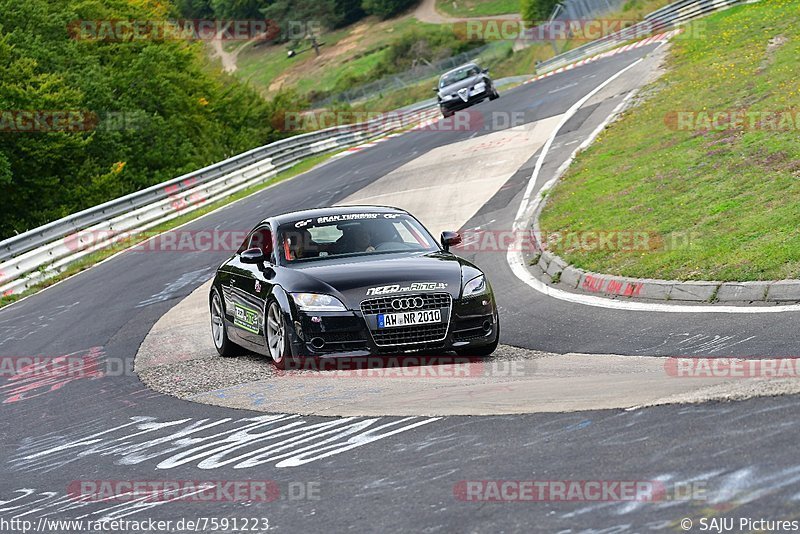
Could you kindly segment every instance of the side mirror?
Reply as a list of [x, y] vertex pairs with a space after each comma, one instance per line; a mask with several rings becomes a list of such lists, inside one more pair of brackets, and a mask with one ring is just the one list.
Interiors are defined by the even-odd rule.
[[445, 251], [449, 251], [450, 247], [460, 244], [462, 241], [461, 235], [457, 232], [450, 231], [446, 231], [441, 234], [441, 244]]
[[487, 74], [489, 73], [489, 69], [487, 68], [483, 69], [482, 68], [482, 73]]
[[438, 87], [434, 87], [436, 88], [433, 88], [433, 92], [438, 93], [439, 91]]
[[242, 263], [249, 264], [259, 264], [264, 263], [267, 259], [263, 252], [261, 248], [252, 248], [246, 250], [242, 252], [240, 256]]

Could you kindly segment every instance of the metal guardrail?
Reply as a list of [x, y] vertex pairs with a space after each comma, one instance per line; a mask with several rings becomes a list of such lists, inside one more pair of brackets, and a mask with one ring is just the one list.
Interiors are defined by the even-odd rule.
[[439, 113], [436, 107], [429, 105], [401, 112], [389, 113], [364, 123], [339, 126], [296, 136], [263, 146], [187, 174], [57, 220], [0, 242], [0, 295], [17, 293], [64, 270], [66, 266], [92, 252], [110, 246], [119, 240], [119, 236], [136, 231], [141, 232], [269, 179], [307, 157], [354, 145], [434, 117]]
[[725, 9], [736, 4], [745, 3], [745, 0], [680, 0], [646, 15], [644, 21], [591, 42], [537, 64], [537, 73], [542, 74], [568, 64], [609, 50], [629, 41], [642, 38], [674, 27], [709, 13]]

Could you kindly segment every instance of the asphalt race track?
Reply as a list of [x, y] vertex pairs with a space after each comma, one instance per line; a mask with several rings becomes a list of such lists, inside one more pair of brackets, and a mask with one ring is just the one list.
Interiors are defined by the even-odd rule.
[[[680, 528], [680, 520], [716, 516], [795, 520], [800, 496], [800, 464], [793, 460], [799, 435], [794, 396], [757, 398], [738, 402], [664, 406], [636, 409], [493, 416], [320, 417], [265, 414], [182, 401], [149, 390], [131, 370], [134, 356], [155, 322], [209, 278], [228, 252], [203, 252], [125, 253], [0, 311], [0, 355], [7, 357], [85, 355], [107, 372], [81, 377], [21, 380], [4, 373], [0, 381], [4, 462], [0, 468], [0, 515], [38, 521], [41, 517], [146, 519], [268, 518], [270, 530], [285, 532], [345, 531], [428, 532], [640, 532]], [[750, 314], [629, 312], [570, 304], [535, 292], [512, 273], [502, 252], [464, 253], [489, 273], [500, 305], [503, 344], [541, 351], [640, 356], [795, 356], [799, 313]], [[246, 231], [270, 212], [325, 206], [343, 201], [432, 150], [498, 133], [488, 126], [478, 131], [417, 130], [338, 159], [188, 224], [180, 230]], [[704, 487], [703, 498], [634, 502], [468, 502], [460, 491], [469, 480], [656, 480], [668, 487]], [[561, 115], [603, 81], [656, 49], [656, 44], [614, 56], [502, 93], [499, 100], [478, 105], [480, 112], [519, 112], [526, 124]], [[280, 497], [247, 503], [225, 498], [202, 502], [79, 501], [69, 495], [80, 481], [114, 480], [229, 481], [265, 480], [278, 487]], [[622, 77], [612, 92], [572, 118], [556, 139], [539, 177], [542, 184], [639, 82]], [[461, 228], [510, 229], [538, 154], [532, 154]]]

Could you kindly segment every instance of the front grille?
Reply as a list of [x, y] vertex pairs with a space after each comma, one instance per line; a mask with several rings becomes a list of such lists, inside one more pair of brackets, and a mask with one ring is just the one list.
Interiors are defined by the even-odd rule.
[[411, 311], [409, 310], [397, 310], [392, 307], [392, 301], [398, 298], [418, 297], [422, 297], [424, 303], [422, 307], [414, 308], [414, 311], [432, 309], [449, 308], [451, 299], [449, 293], [431, 293], [433, 294], [397, 295], [377, 298], [366, 300], [361, 303], [361, 309], [363, 314], [368, 315], [386, 313], [397, 313], [401, 311]]
[[[390, 313], [398, 313], [404, 311], [413, 311], [437, 309], [447, 309], [441, 313], [446, 322], [439, 323], [377, 329], [370, 329], [375, 344], [382, 347], [401, 345], [427, 344], [441, 341], [445, 339], [448, 330], [450, 311], [452, 299], [448, 293], [428, 293], [430, 294], [397, 295], [377, 298], [366, 300], [361, 303], [361, 308], [364, 315], [372, 315]], [[410, 310], [397, 310], [392, 307], [392, 300], [399, 298], [416, 298], [420, 296], [423, 300], [423, 306], [414, 308]]]
[[446, 335], [448, 326], [447, 323], [439, 323], [435, 324], [421, 325], [398, 327], [371, 331], [376, 345], [380, 346], [403, 345], [419, 344], [421, 343], [441, 341]]

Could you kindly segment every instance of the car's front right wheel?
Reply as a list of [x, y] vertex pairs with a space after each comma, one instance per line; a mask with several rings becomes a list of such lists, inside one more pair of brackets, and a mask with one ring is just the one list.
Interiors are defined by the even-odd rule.
[[267, 347], [274, 364], [279, 369], [285, 369], [287, 361], [291, 356], [291, 352], [288, 333], [280, 306], [276, 301], [272, 300], [267, 308], [265, 332]]

